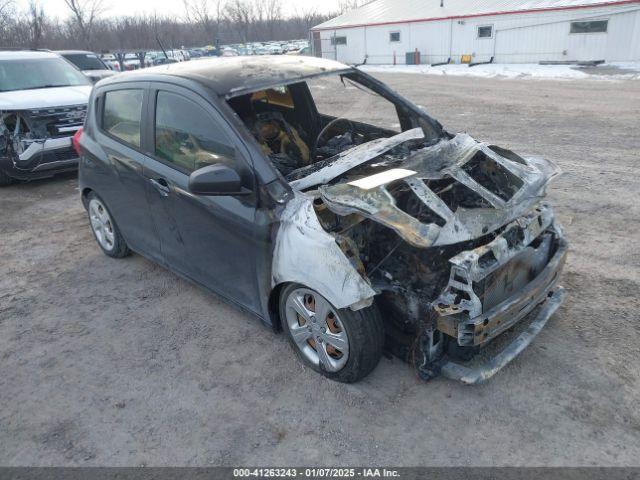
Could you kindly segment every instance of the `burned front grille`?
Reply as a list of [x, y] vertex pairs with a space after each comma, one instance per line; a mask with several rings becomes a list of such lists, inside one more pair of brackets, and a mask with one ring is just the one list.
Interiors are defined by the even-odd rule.
[[538, 276], [547, 264], [551, 255], [551, 249], [553, 238], [552, 233], [545, 233], [539, 237], [522, 252], [490, 274], [473, 287], [482, 304], [482, 312], [485, 313], [523, 289], [529, 283]]
[[49, 138], [56, 138], [73, 135], [74, 132], [83, 125], [85, 119], [87, 107], [86, 105], [76, 105], [74, 106], [60, 107], [44, 109], [35, 109], [28, 111], [30, 120], [34, 125], [38, 124], [43, 126]]
[[504, 231], [488, 244], [462, 252], [449, 260], [452, 266], [448, 285], [434, 304], [434, 308], [439, 315], [438, 329], [456, 339], [461, 346], [478, 345], [486, 342], [521, 318], [534, 304], [540, 294], [556, 280], [558, 272], [548, 270], [561, 242], [561, 235], [553, 224], [553, 211], [546, 205], [541, 205], [508, 225]]

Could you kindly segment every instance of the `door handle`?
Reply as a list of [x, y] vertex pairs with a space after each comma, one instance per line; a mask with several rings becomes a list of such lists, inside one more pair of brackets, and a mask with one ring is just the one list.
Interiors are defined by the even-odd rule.
[[160, 194], [161, 196], [166, 197], [168, 196], [171, 190], [166, 180], [162, 178], [161, 178], [157, 180], [153, 179], [149, 179], [151, 183], [154, 187]]

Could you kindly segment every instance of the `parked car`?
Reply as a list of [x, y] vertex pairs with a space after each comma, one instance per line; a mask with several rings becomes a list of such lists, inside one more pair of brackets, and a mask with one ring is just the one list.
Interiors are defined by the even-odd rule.
[[[413, 364], [425, 379], [441, 374], [472, 384], [492, 376], [531, 342], [563, 300], [563, 290], [557, 286], [568, 247], [551, 207], [543, 200], [548, 182], [559, 172], [552, 162], [538, 158], [524, 158], [506, 149], [477, 141], [467, 134], [451, 134], [420, 108], [364, 72], [333, 61], [313, 57], [230, 57], [179, 64], [120, 75], [99, 83], [93, 91], [84, 132], [79, 136], [81, 196], [97, 243], [105, 254], [118, 259], [136, 251], [218, 294], [286, 334], [294, 350], [307, 366], [334, 380], [353, 383], [374, 369], [385, 348]], [[473, 367], [463, 363], [509, 328], [522, 326], [522, 320], [539, 306], [528, 328], [500, 353]]]
[[252, 48], [246, 47], [242, 47], [238, 49], [238, 55], [243, 56], [249, 56], [254, 55], [254, 51]]
[[168, 64], [179, 63], [177, 62], [179, 61], [174, 58], [169, 58], [162, 56], [157, 56], [153, 61], [153, 66], [163, 65]]
[[128, 71], [140, 69], [142, 67], [140, 59], [136, 53], [125, 53], [123, 61], [123, 66], [125, 71]]
[[57, 53], [70, 62], [80, 70], [94, 83], [104, 78], [114, 75], [116, 72], [111, 69], [94, 53], [89, 51], [69, 50], [65, 51], [57, 51]]
[[312, 54], [311, 50], [312, 49], [308, 46], [287, 52], [287, 55], [296, 55], [309, 56]]
[[58, 55], [52, 52], [28, 51], [0, 51], [0, 186], [8, 185], [17, 179], [26, 180], [47, 177], [56, 173], [77, 169], [78, 156], [72, 146], [72, 137], [84, 122], [87, 103], [92, 86], [91, 81], [76, 68]]
[[155, 61], [159, 56], [163, 56], [162, 52], [158, 52], [150, 51], [152, 52], [147, 52], [144, 59], [145, 67], [150, 67], [155, 65]]
[[226, 47], [222, 49], [222, 56], [225, 57], [233, 57], [238, 56], [238, 52], [234, 49], [230, 47]]
[[121, 68], [119, 63], [114, 54], [103, 54], [99, 57], [107, 67], [112, 70], [117, 71], [119, 72]]

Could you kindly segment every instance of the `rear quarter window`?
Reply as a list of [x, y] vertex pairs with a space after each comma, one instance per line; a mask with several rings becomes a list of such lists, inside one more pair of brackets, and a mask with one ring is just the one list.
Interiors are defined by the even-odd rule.
[[143, 98], [143, 90], [139, 89], [130, 89], [105, 92], [102, 124], [102, 129], [108, 134], [126, 143], [135, 147], [140, 147], [141, 131], [141, 117]]

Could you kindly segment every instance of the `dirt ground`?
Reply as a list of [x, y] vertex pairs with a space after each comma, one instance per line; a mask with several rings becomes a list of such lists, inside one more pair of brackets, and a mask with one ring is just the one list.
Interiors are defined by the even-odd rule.
[[73, 175], [0, 189], [0, 465], [185, 465], [198, 466], [221, 465], [640, 465], [640, 182], [637, 177], [640, 158], [640, 82], [508, 80], [394, 75], [380, 77], [433, 114], [451, 131], [464, 131], [526, 154], [542, 155], [558, 161], [565, 174], [552, 185], [550, 194], [572, 246], [563, 281], [570, 297], [536, 340], [519, 358], [484, 386], [466, 387], [443, 378], [425, 384], [402, 361], [384, 359], [370, 377], [355, 385], [334, 384], [301, 366], [283, 337], [198, 288], [137, 255], [115, 261], [101, 254], [91, 235]]

